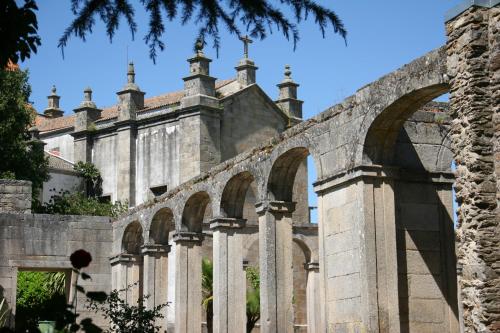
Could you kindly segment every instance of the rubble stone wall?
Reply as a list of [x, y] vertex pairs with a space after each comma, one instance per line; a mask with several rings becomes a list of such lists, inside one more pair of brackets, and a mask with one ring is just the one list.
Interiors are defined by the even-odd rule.
[[451, 89], [450, 104], [453, 119], [452, 132], [453, 147], [457, 169], [456, 197], [459, 204], [458, 217], [458, 247], [457, 254], [465, 332], [500, 332], [500, 264], [500, 249], [498, 199], [499, 156], [498, 151], [498, 105], [499, 101], [498, 82], [500, 64], [498, 49], [499, 8], [472, 6], [446, 24], [448, 38], [447, 47], [448, 69]]

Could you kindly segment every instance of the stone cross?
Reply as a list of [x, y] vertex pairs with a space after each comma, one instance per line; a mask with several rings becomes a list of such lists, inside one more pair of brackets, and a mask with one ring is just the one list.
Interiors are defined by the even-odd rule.
[[248, 37], [250, 36], [246, 35], [238, 38], [243, 42], [244, 46], [244, 58], [248, 58], [248, 44], [251, 44], [253, 41]]

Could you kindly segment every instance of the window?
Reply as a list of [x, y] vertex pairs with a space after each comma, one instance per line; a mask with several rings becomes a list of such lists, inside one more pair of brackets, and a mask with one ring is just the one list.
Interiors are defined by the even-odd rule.
[[167, 185], [161, 185], [159, 186], [151, 187], [150, 189], [154, 196], [156, 197], [160, 196], [165, 193], [167, 192]]
[[102, 203], [111, 203], [111, 195], [103, 195], [99, 197], [99, 202]]

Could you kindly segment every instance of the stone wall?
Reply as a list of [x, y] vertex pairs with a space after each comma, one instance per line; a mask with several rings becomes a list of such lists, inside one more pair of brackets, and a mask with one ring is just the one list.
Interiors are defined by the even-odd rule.
[[[109, 292], [111, 285], [111, 271], [109, 261], [112, 243], [112, 228], [109, 218], [103, 217], [79, 216], [64, 216], [52, 215], [0, 213], [0, 296], [6, 299], [8, 308], [10, 309], [8, 323], [13, 326], [15, 313], [17, 278], [17, 274], [20, 270], [61, 271], [71, 274], [72, 268], [69, 257], [73, 252], [79, 249], [84, 249], [91, 253], [93, 259], [91, 265], [83, 270], [92, 276], [92, 280], [78, 281], [87, 291], [102, 291]], [[78, 292], [78, 312], [81, 318], [91, 317], [94, 323], [102, 327], [107, 327], [106, 321], [85, 309], [86, 299], [82, 294]]]
[[456, 197], [460, 207], [458, 211], [458, 263], [463, 306], [465, 332], [498, 332], [500, 328], [500, 269], [500, 251], [498, 193], [498, 132], [498, 88], [499, 66], [498, 45], [499, 7], [491, 8], [474, 5], [450, 20], [446, 24], [448, 39], [447, 45], [448, 67], [451, 88], [450, 103], [454, 120], [452, 138], [457, 170]]
[[6, 212], [19, 213], [31, 213], [32, 190], [31, 182], [27, 181], [18, 180], [0, 179], [0, 213]]

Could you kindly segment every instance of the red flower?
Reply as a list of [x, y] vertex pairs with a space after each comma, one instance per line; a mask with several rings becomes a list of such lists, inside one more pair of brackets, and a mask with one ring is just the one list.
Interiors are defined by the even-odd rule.
[[70, 259], [72, 266], [77, 269], [80, 269], [89, 265], [92, 260], [90, 253], [82, 249], [76, 251], [71, 254]]

